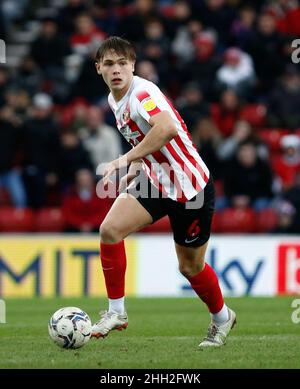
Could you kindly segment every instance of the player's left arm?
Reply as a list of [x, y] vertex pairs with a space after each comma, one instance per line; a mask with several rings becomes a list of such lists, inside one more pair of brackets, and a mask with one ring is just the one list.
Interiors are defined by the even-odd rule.
[[124, 155], [128, 158], [128, 163], [138, 160], [150, 154], [159, 150], [172, 140], [173, 138], [177, 136], [177, 130], [176, 125], [173, 119], [168, 111], [161, 111], [154, 115], [149, 119], [149, 123], [151, 128], [143, 140], [126, 154]]

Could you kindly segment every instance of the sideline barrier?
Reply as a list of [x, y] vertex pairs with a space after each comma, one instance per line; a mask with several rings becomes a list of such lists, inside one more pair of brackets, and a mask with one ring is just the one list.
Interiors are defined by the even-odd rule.
[[[99, 246], [98, 235], [4, 235], [0, 236], [0, 297], [27, 297], [40, 296], [44, 297], [61, 296], [106, 296], [104, 282], [99, 259]], [[300, 237], [280, 236], [230, 235], [212, 236], [207, 252], [206, 260], [216, 270], [225, 296], [240, 296], [244, 295], [261, 296], [274, 296], [280, 294], [300, 294]], [[140, 235], [126, 239], [127, 261], [126, 287], [128, 296], [184, 296], [194, 294], [188, 283], [179, 272], [173, 241], [171, 235]]]

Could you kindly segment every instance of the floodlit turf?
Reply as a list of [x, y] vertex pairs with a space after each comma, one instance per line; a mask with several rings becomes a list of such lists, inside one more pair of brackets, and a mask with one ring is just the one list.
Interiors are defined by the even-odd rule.
[[[227, 299], [227, 303], [237, 312], [238, 323], [228, 339], [227, 345], [219, 349], [201, 351], [197, 346], [206, 332], [208, 323], [208, 315], [204, 306], [195, 298], [167, 299], [127, 299], [127, 308], [129, 316], [129, 328], [123, 332], [114, 331], [105, 339], [91, 340], [83, 348], [76, 350], [64, 350], [55, 345], [48, 336], [47, 322], [53, 312], [62, 306], [78, 306], [87, 312], [95, 322], [100, 306], [98, 299], [38, 299], [6, 300], [7, 310], [7, 324], [0, 324], [0, 368], [7, 368], [168, 368], [300, 368], [300, 324], [293, 324], [291, 320], [291, 297], [283, 298], [249, 298]], [[106, 303], [102, 298], [100, 307], [105, 309]]]

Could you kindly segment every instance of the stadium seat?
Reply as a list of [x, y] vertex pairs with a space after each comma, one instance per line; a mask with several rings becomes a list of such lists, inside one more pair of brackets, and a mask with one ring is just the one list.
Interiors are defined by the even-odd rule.
[[257, 134], [261, 140], [265, 142], [269, 148], [271, 152], [278, 152], [280, 149], [280, 144], [281, 138], [285, 135], [289, 134], [289, 131], [284, 129], [272, 128], [265, 128], [267, 129], [262, 129], [257, 132]]
[[248, 208], [226, 208], [221, 214], [220, 227], [220, 231], [226, 233], [247, 233], [255, 231], [255, 213], [252, 209]]
[[217, 233], [221, 232], [221, 220], [222, 216], [220, 211], [216, 211], [213, 216], [212, 225], [212, 227], [211, 228], [213, 233]]
[[12, 205], [11, 202], [10, 194], [8, 192], [5, 188], [0, 187], [0, 206], [10, 206]]
[[277, 214], [275, 210], [271, 208], [268, 208], [257, 212], [257, 216], [256, 221], [257, 223], [256, 228], [257, 232], [269, 232], [273, 230], [276, 227], [278, 219]]
[[5, 232], [29, 232], [34, 231], [34, 217], [33, 212], [29, 209], [18, 209], [10, 207], [0, 208], [0, 231]]
[[264, 126], [266, 123], [266, 109], [265, 105], [261, 104], [248, 104], [243, 107], [243, 108], [240, 114], [240, 119], [248, 121], [253, 127], [257, 127]]
[[220, 197], [224, 195], [224, 183], [220, 178], [219, 180], [215, 180], [214, 183], [215, 191], [215, 195], [216, 197]]
[[153, 224], [150, 225], [140, 230], [140, 232], [145, 233], [168, 233], [172, 231], [171, 229], [171, 225], [168, 216], [166, 216], [164, 217]]
[[59, 208], [45, 208], [40, 210], [36, 213], [35, 222], [35, 227], [36, 231], [41, 232], [60, 232], [64, 230], [65, 224], [62, 212]]

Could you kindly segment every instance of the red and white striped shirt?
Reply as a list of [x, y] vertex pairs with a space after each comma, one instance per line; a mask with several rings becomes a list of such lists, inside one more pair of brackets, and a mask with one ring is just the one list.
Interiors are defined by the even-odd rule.
[[209, 177], [209, 170], [201, 158], [194, 144], [183, 120], [177, 111], [156, 85], [149, 81], [135, 75], [129, 89], [120, 101], [116, 102], [110, 92], [108, 99], [109, 104], [115, 115], [118, 129], [129, 143], [134, 147], [143, 140], [151, 128], [149, 121], [152, 116], [162, 111], [168, 111], [175, 122], [178, 133], [179, 134], [159, 150], [150, 154], [143, 158], [143, 167], [151, 182], [162, 192], [170, 198], [176, 201], [185, 202], [191, 199], [205, 187]]

